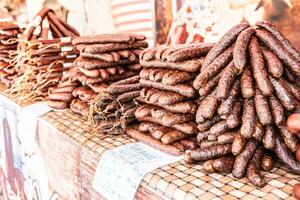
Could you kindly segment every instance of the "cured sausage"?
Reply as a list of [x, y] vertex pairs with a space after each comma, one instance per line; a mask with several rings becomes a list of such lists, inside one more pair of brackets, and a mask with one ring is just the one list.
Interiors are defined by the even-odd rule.
[[256, 37], [252, 36], [250, 41], [249, 48], [249, 53], [252, 69], [254, 78], [256, 82], [258, 87], [264, 96], [268, 96], [272, 95], [273, 92], [273, 88], [268, 76], [268, 74], [265, 68], [265, 65], [261, 49], [260, 48], [258, 41]]
[[249, 27], [249, 25], [244, 23], [243, 23], [235, 26], [229, 30], [211, 50], [207, 55], [203, 64], [203, 67], [207, 67], [210, 64], [226, 49], [233, 43], [241, 32], [245, 29]]
[[239, 35], [237, 38], [234, 48], [233, 55], [233, 60], [235, 67], [241, 71], [244, 69], [247, 63], [247, 49], [249, 41], [251, 37], [254, 32], [254, 29], [251, 27], [244, 29]]

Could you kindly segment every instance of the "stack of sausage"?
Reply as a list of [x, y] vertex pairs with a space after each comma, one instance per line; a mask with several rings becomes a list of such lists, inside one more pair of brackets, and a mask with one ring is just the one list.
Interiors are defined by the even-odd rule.
[[140, 74], [140, 83], [143, 87], [140, 96], [137, 100], [144, 104], [136, 110], [135, 115], [140, 122], [138, 129], [131, 129], [127, 130], [127, 134], [138, 140], [146, 143], [166, 152], [176, 155], [181, 155], [185, 149], [194, 149], [196, 146], [195, 141], [191, 139], [198, 132], [194, 120], [197, 107], [195, 100], [198, 96], [197, 91], [193, 88], [192, 83], [197, 73], [199, 73], [204, 57], [213, 46], [212, 44], [190, 44], [188, 45], [181, 45], [168, 47], [164, 46], [156, 48], [151, 48], [144, 51], [140, 54], [140, 63], [143, 68]]
[[[73, 61], [77, 57], [78, 53], [71, 43], [72, 38], [63, 36], [75, 36], [79, 34], [71, 27], [63, 21], [58, 19], [53, 11], [45, 8], [40, 11], [29, 25], [21, 37], [26, 40], [21, 40], [17, 55], [14, 59], [15, 68], [19, 75], [19, 77], [14, 80], [12, 86], [8, 92], [16, 97], [16, 100], [20, 102], [31, 102], [43, 99], [48, 96], [48, 90], [56, 86], [62, 78], [63, 71], [67, 69]], [[57, 29], [65, 34], [57, 34], [54, 28], [50, 27], [60, 27]]]
[[1, 49], [0, 58], [0, 82], [4, 83], [8, 89], [11, 85], [12, 81], [16, 78], [17, 74], [17, 73], [13, 65], [10, 65], [12, 58], [15, 54], [15, 52], [17, 49], [17, 42], [16, 38], [17, 38], [20, 31], [19, 26], [14, 22], [0, 22], [0, 51]]
[[185, 162], [190, 163], [205, 161], [204, 168], [208, 171], [231, 172], [235, 178], [241, 178], [246, 175], [255, 186], [263, 186], [265, 182], [260, 170], [271, 170], [273, 161], [271, 156], [267, 152], [274, 152], [293, 173], [300, 174], [300, 164], [295, 158], [296, 146], [299, 140], [286, 128], [286, 116], [298, 107], [300, 99], [300, 90], [298, 85], [300, 78], [300, 55], [283, 35], [270, 23], [262, 21], [257, 23], [255, 27], [251, 27], [247, 24], [239, 24], [228, 31], [207, 55], [201, 69], [201, 73], [197, 76], [193, 84], [195, 89], [199, 91], [201, 101], [196, 114], [196, 121], [199, 132], [197, 139], [201, 148], [185, 154]]
[[[70, 104], [74, 98], [73, 94], [74, 90], [77, 90], [81, 85], [79, 81], [71, 79], [77, 72], [77, 69], [72, 66], [63, 74], [63, 75], [61, 80], [55, 88], [49, 90], [49, 95], [47, 100], [48, 106], [56, 110], [61, 110], [66, 109], [70, 107]], [[87, 108], [84, 112], [88, 112]]]
[[139, 81], [139, 77], [138, 75], [113, 83], [106, 88], [106, 92], [98, 95], [93, 102], [91, 106], [91, 112], [92, 121], [95, 126], [97, 132], [105, 133], [110, 134], [121, 134], [125, 133], [126, 129], [132, 125], [136, 120], [135, 116], [134, 114], [138, 104], [135, 100], [140, 94], [142, 87]]
[[107, 87], [111, 84], [120, 80], [132, 77], [138, 75], [140, 71], [139, 58], [138, 56], [140, 51], [148, 46], [144, 36], [135, 34], [102, 34], [104, 35], [86, 36], [78, 37], [73, 40], [73, 43], [80, 52], [80, 56], [75, 60], [73, 72], [71, 76], [71, 80], [80, 82], [81, 86], [73, 91], [73, 96], [75, 97], [72, 101], [70, 105], [71, 110], [78, 114], [85, 116], [88, 114], [89, 106], [90, 102], [100, 93], [105, 92]]
[[77, 51], [72, 47], [71, 38], [59, 38], [50, 40], [46, 39], [41, 39], [35, 40], [30, 42], [30, 44], [26, 49], [22, 50], [23, 54], [19, 52], [22, 57], [15, 57], [20, 59], [15, 64], [17, 72], [21, 75], [15, 79], [9, 91], [10, 93], [15, 95], [20, 102], [28, 101], [30, 102], [38, 100], [43, 99], [48, 96], [48, 90], [56, 86], [60, 81], [62, 77], [64, 71], [70, 66], [77, 56]]
[[76, 29], [75, 29], [64, 21], [57, 17], [57, 16], [54, 11], [46, 7], [45, 7], [38, 12], [34, 18], [29, 24], [24, 32], [23, 36], [22, 34], [22, 39], [29, 41], [34, 40], [40, 38], [45, 39], [49, 39], [67, 37], [74, 37], [79, 35], [79, 34]]

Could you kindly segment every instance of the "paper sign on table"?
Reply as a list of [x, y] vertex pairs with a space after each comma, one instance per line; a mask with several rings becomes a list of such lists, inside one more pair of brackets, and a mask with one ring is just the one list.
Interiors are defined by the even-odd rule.
[[[4, 182], [2, 182], [2, 192], [3, 196], [12, 199], [33, 199], [48, 200], [53, 196], [54, 192], [49, 186], [48, 178], [46, 175], [46, 170], [36, 138], [36, 134], [38, 117], [51, 110], [51, 108], [47, 106], [46, 102], [39, 102], [24, 106], [19, 105], [15, 101], [0, 93], [0, 168]], [[10, 179], [9, 177], [14, 177], [14, 179]]]
[[23, 149], [27, 152], [24, 153], [30, 154], [35, 151], [34, 147], [35, 141], [36, 132], [38, 117], [52, 110], [53, 109], [49, 107], [46, 102], [39, 102], [23, 107], [20, 111], [18, 115], [18, 130], [20, 141], [21, 139]]
[[146, 174], [162, 166], [173, 163], [182, 159], [182, 156], [172, 156], [157, 150], [153, 148], [142, 143], [133, 143], [131, 144], [127, 144], [105, 152], [99, 162], [93, 182], [93, 188], [103, 196], [110, 200], [131, 200], [133, 199], [139, 185], [145, 175]]

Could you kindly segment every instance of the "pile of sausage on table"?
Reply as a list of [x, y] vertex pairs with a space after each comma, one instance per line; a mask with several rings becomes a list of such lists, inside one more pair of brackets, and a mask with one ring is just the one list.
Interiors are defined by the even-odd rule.
[[238, 24], [226, 33], [207, 55], [201, 68], [201, 72], [196, 78], [193, 84], [195, 89], [199, 91], [201, 101], [196, 114], [196, 121], [199, 132], [196, 138], [201, 148], [185, 153], [185, 163], [194, 163], [205, 160], [204, 169], [210, 172], [222, 172], [231, 173], [236, 178], [248, 177], [252, 184], [260, 187], [266, 184], [260, 170], [269, 171], [272, 167], [272, 158], [270, 154], [275, 154], [293, 173], [300, 174], [300, 164], [295, 158], [296, 146], [299, 139], [286, 128], [286, 117], [298, 108], [300, 97], [300, 89], [298, 85], [300, 76], [300, 56], [285, 37], [270, 23], [261, 20], [253, 28], [247, 24]]
[[[104, 35], [86, 36], [78, 37], [73, 40], [73, 44], [80, 52], [80, 56], [75, 60], [73, 68], [67, 73], [67, 80], [72, 83], [79, 83], [79, 86], [73, 87], [73, 90], [67, 93], [72, 95], [70, 98], [66, 96], [66, 98], [57, 99], [49, 98], [52, 100], [59, 101], [61, 102], [50, 102], [51, 106], [57, 109], [62, 109], [67, 108], [69, 104], [71, 110], [75, 113], [85, 116], [88, 114], [90, 102], [100, 93], [106, 92], [108, 86], [120, 80], [133, 77], [139, 74], [140, 69], [139, 60], [139, 52], [144, 48], [148, 46], [144, 36], [135, 34], [102, 34]], [[116, 88], [116, 91], [110, 90], [110, 95], [115, 95], [123, 93]], [[53, 91], [53, 95], [63, 97], [62, 90], [61, 88], [59, 92]]]
[[21, 30], [15, 22], [0, 22], [0, 51], [1, 49], [0, 58], [0, 82], [4, 83], [8, 89], [11, 85], [13, 80], [17, 77], [17, 73], [13, 65], [10, 65], [12, 58], [15, 54], [17, 49], [17, 41], [16, 39]]
[[197, 145], [194, 139], [197, 132], [196, 124], [194, 119], [197, 108], [196, 100], [198, 97], [197, 91], [192, 87], [192, 82], [200, 70], [204, 57], [212, 47], [212, 44], [192, 44], [190, 45], [180, 45], [172, 47], [163, 46], [156, 48], [151, 48], [143, 51], [140, 55], [140, 63], [143, 68], [140, 74], [140, 83], [143, 87], [137, 100], [142, 105], [136, 110], [135, 115], [137, 120], [141, 122], [137, 128], [132, 128], [127, 130], [127, 134], [138, 140], [146, 143], [168, 153], [176, 155], [180, 155], [187, 149], [195, 149]]
[[74, 39], [73, 43], [80, 52], [80, 56], [75, 61], [72, 68], [65, 74], [57, 88], [52, 91], [50, 106], [57, 109], [64, 109], [70, 107], [73, 112], [90, 117], [99, 124], [99, 132], [114, 134], [126, 133], [132, 137], [165, 152], [175, 155], [185, 154], [185, 163], [192, 164], [204, 161], [204, 169], [209, 172], [232, 173], [237, 179], [247, 176], [253, 185], [261, 187], [266, 184], [260, 170], [268, 171], [272, 169], [275, 155], [294, 173], [300, 174], [300, 164], [295, 157], [298, 140], [286, 127], [286, 117], [298, 108], [300, 99], [300, 91], [298, 83], [300, 78], [300, 55], [280, 32], [270, 23], [262, 21], [253, 26], [246, 24], [238, 24], [230, 30], [215, 44], [189, 44], [173, 46], [164, 46], [142, 50], [148, 46], [144, 36], [132, 34], [117, 34], [85, 36]]
[[266, 184], [260, 170], [269, 171], [273, 168], [273, 160], [276, 155], [293, 173], [300, 174], [300, 163], [296, 160], [295, 155], [298, 138], [289, 131], [286, 126], [286, 117], [298, 108], [300, 99], [300, 90], [298, 84], [300, 76], [300, 58], [299, 54], [282, 34], [270, 23], [262, 21], [252, 27], [247, 24], [238, 24], [226, 33], [217, 44], [195, 44], [145, 49], [140, 55], [140, 63], [143, 68], [140, 74], [140, 83], [143, 87], [140, 94], [136, 99], [141, 105], [135, 110], [135, 115], [139, 123], [136, 127], [126, 129], [127, 134], [136, 139], [170, 154], [179, 155], [185, 152], [185, 163], [192, 164], [204, 161], [204, 169], [209, 172], [232, 173], [235, 178], [240, 178], [247, 176], [252, 184], [260, 187]]
[[74, 36], [78, 35], [77, 31], [66, 23], [58, 19], [53, 10], [46, 9], [42, 9], [35, 17], [30, 24], [29, 24], [21, 37], [23, 39], [19, 44], [19, 48], [17, 54], [14, 58], [13, 63], [14, 69], [18, 72], [19, 77], [15, 79], [9, 92], [17, 97], [22, 101], [24, 100], [29, 101], [35, 101], [43, 99], [48, 96], [48, 91], [52, 89], [60, 82], [64, 71], [74, 60], [77, 56], [77, 51], [72, 47], [71, 38], [70, 36]]

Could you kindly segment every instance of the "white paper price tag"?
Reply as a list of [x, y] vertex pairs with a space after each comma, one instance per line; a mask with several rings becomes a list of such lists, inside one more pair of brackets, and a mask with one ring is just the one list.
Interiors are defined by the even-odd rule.
[[132, 200], [140, 183], [145, 175], [150, 172], [162, 166], [173, 163], [182, 159], [182, 156], [172, 156], [157, 150], [153, 148], [142, 143], [133, 143], [118, 147], [112, 150], [106, 151], [103, 155], [97, 167], [96, 173], [93, 180], [93, 188], [102, 195], [106, 198], [110, 200]]

